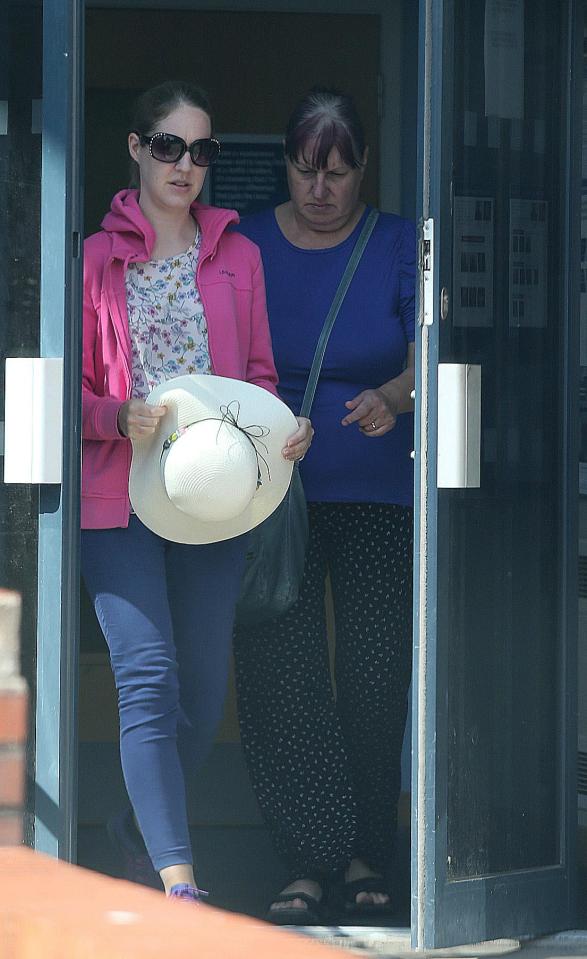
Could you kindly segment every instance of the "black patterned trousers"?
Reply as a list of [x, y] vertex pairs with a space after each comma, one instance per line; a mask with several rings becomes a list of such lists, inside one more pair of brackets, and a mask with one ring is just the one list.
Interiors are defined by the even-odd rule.
[[[310, 503], [309, 507], [310, 537], [304, 580], [299, 600], [285, 616], [251, 629], [237, 628], [235, 635], [236, 678], [242, 743], [254, 791], [277, 850], [288, 865], [292, 879], [337, 871], [359, 856], [376, 870], [387, 871], [392, 857], [397, 823], [397, 804], [401, 782], [401, 755], [411, 671], [412, 645], [412, 508], [388, 504]], [[330, 574], [336, 636], [333, 686], [326, 632], [325, 579]]]

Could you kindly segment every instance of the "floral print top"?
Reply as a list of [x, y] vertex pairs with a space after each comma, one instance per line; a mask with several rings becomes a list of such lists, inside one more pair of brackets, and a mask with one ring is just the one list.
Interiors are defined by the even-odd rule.
[[161, 382], [179, 375], [211, 372], [206, 318], [195, 278], [202, 234], [198, 228], [195, 240], [185, 252], [168, 258], [129, 264], [126, 276], [126, 296], [132, 352], [133, 397], [145, 399], [151, 390]]

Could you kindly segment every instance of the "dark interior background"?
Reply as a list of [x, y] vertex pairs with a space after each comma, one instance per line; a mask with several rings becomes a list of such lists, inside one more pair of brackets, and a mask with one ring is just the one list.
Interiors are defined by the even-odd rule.
[[[300, 97], [316, 84], [338, 87], [353, 94], [366, 128], [371, 155], [364, 182], [364, 200], [380, 204], [380, 137], [383, 124], [393, 124], [393, 158], [382, 158], [402, 173], [397, 212], [412, 216], [415, 206], [415, 185], [417, 5], [410, 0], [398, 0], [395, 44], [402, 49], [402, 83], [385, 104], [384, 118], [380, 119], [381, 18], [373, 13], [363, 15], [200, 11], [155, 9], [88, 9], [86, 14], [85, 189], [85, 235], [96, 231], [114, 193], [128, 185], [127, 135], [133, 99], [142, 90], [165, 79], [185, 77], [207, 88], [214, 106], [216, 133], [282, 135], [288, 114]], [[287, 878], [269, 843], [249, 782], [240, 749], [234, 690], [231, 682], [224, 718], [213, 753], [190, 795], [190, 818], [202, 885], [214, 891], [214, 904], [262, 916], [269, 900]], [[119, 761], [116, 698], [104, 642], [88, 600], [81, 592], [79, 863], [116, 875], [119, 866], [106, 838], [105, 820], [126, 802]], [[409, 925], [409, 795], [402, 795], [402, 837], [398, 853], [397, 910], [392, 925]]]

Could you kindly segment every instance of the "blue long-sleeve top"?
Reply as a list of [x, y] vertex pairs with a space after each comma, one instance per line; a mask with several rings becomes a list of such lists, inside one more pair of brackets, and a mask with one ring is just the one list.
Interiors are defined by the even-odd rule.
[[[408, 344], [414, 340], [415, 306], [416, 244], [414, 224], [394, 214], [381, 214], [357, 269], [330, 336], [311, 415], [316, 437], [300, 468], [308, 501], [393, 503], [410, 506], [413, 501], [413, 413], [399, 414], [396, 427], [382, 437], [370, 438], [362, 434], [356, 423], [343, 427], [340, 422], [348, 411], [343, 404], [365, 389], [378, 387], [403, 372]], [[329, 249], [303, 250], [289, 242], [280, 230], [272, 208], [245, 218], [237, 228], [260, 246], [265, 274], [269, 320], [281, 396], [298, 415], [318, 337], [345, 267], [368, 212], [368, 207], [352, 234], [343, 242]]]

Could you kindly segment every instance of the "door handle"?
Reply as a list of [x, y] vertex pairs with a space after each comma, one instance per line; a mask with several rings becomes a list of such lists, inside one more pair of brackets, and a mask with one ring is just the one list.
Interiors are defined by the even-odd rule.
[[63, 386], [63, 358], [7, 358], [5, 366], [4, 479], [4, 483], [59, 484], [62, 480]]
[[475, 488], [480, 486], [481, 391], [481, 366], [469, 364], [438, 364], [438, 415], [437, 488]]

